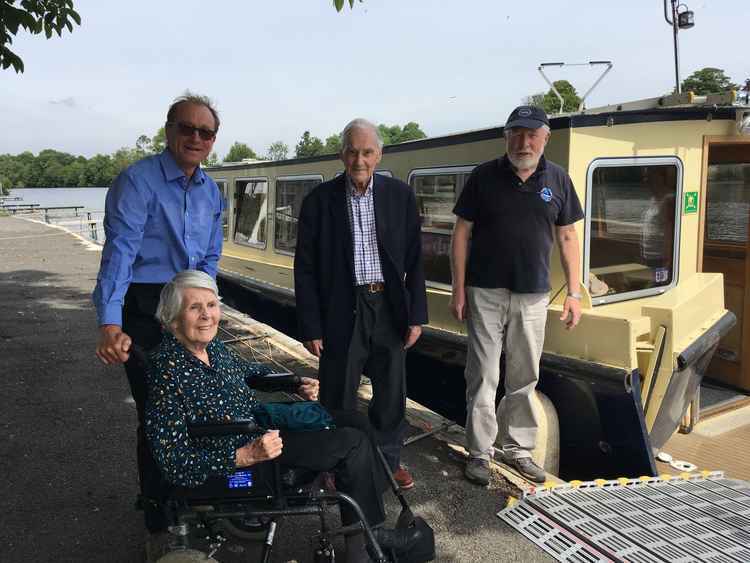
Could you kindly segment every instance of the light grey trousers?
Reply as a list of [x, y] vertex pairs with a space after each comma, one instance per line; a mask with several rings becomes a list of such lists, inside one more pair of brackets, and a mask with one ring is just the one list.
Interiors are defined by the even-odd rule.
[[[506, 289], [467, 287], [468, 320], [468, 354], [465, 372], [467, 409], [466, 429], [470, 456], [485, 459], [492, 457], [499, 429], [503, 455], [509, 458], [529, 457], [535, 446], [538, 424], [532, 405], [533, 394], [539, 377], [539, 367], [543, 346], [549, 293], [514, 293]], [[501, 406], [505, 411], [505, 427], [498, 429], [495, 399], [499, 381], [500, 357], [504, 346], [506, 355], [505, 392]]]

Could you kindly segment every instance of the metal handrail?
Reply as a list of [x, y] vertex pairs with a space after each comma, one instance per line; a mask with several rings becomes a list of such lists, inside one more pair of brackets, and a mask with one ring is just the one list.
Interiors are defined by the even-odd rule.
[[585, 94], [582, 97], [577, 111], [582, 112], [584, 108], [585, 100], [595, 88], [602, 80], [607, 73], [612, 69], [613, 65], [612, 61], [590, 61], [587, 63], [567, 63], [561, 62], [541, 63], [538, 70], [560, 102], [560, 108], [558, 113], [563, 113], [564, 103], [563, 97], [555, 87], [553, 83], [545, 74], [543, 68], [548, 67], [581, 66], [585, 66], [606, 65], [607, 67]]

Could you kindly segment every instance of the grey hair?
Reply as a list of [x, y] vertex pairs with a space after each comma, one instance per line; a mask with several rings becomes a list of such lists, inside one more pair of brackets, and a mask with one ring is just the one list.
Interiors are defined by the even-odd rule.
[[[539, 128], [550, 134], [551, 134], [551, 130], [549, 126], [545, 124], [542, 124]], [[506, 138], [510, 133], [510, 128], [505, 128], [504, 126], [503, 131], [503, 133]]]
[[356, 129], [365, 129], [370, 130], [375, 134], [379, 149], [382, 149], [384, 143], [378, 128], [373, 123], [366, 119], [362, 118], [355, 118], [345, 126], [341, 134], [342, 148], [342, 152], [349, 148], [351, 145], [351, 134]]
[[196, 94], [188, 90], [186, 90], [183, 95], [176, 98], [168, 109], [166, 121], [170, 123], [174, 121], [175, 115], [178, 108], [181, 104], [188, 103], [206, 107], [211, 113], [215, 122], [215, 131], [218, 131], [220, 124], [220, 120], [218, 112], [214, 106], [213, 102], [209, 97]]
[[156, 319], [167, 329], [177, 318], [181, 311], [183, 299], [183, 290], [189, 288], [195, 288], [208, 289], [214, 292], [220, 300], [217, 284], [214, 278], [204, 272], [197, 270], [185, 270], [175, 275], [173, 279], [164, 286], [161, 292], [159, 301], [155, 315]]

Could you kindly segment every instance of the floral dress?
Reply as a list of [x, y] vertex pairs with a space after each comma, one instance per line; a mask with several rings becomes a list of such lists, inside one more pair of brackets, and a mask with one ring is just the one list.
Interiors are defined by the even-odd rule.
[[215, 338], [208, 344], [207, 351], [211, 366], [207, 365], [192, 354], [170, 333], [165, 332], [162, 342], [152, 356], [148, 374], [148, 398], [146, 406], [145, 430], [155, 459], [165, 478], [174, 485], [195, 487], [205, 482], [208, 477], [228, 475], [235, 470], [235, 450], [253, 440], [257, 435], [191, 438], [187, 430], [187, 424], [226, 421], [238, 419], [253, 420], [252, 410], [258, 403], [254, 391], [245, 384], [246, 378], [266, 375], [273, 371], [269, 366], [245, 361]]

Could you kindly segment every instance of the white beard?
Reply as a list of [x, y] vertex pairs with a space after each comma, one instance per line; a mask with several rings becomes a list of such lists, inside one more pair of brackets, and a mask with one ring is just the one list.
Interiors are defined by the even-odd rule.
[[511, 163], [516, 169], [523, 170], [527, 170], [536, 169], [539, 162], [539, 157], [532, 157], [520, 158], [518, 159], [514, 157], [509, 153], [507, 153], [508, 158]]

